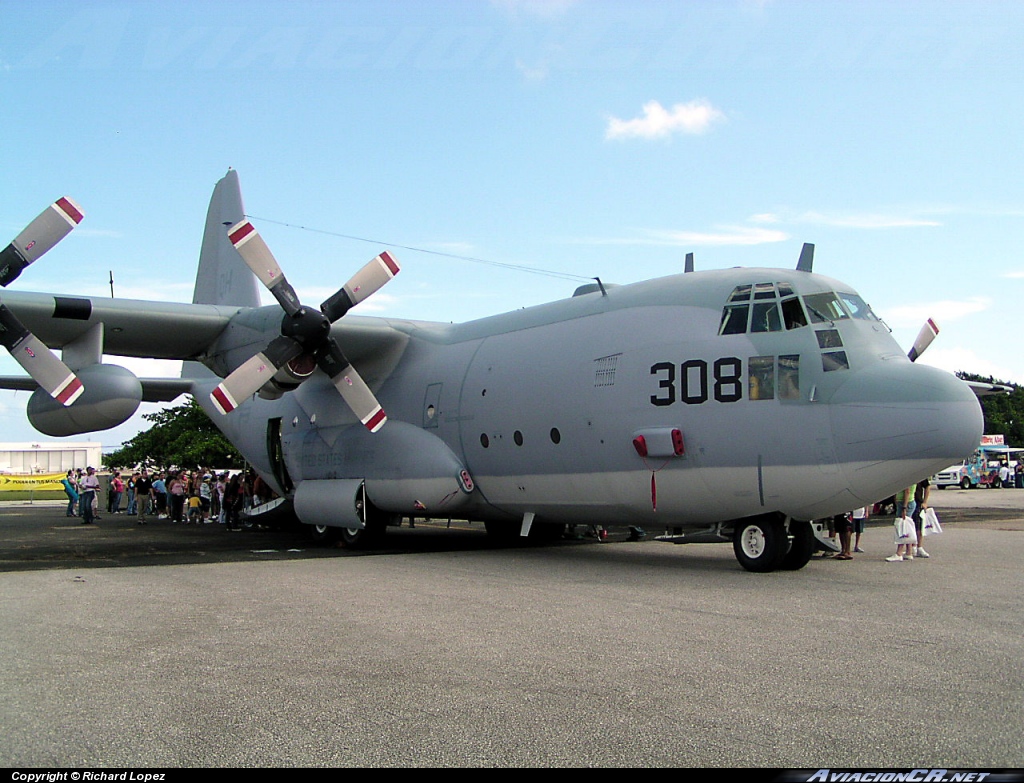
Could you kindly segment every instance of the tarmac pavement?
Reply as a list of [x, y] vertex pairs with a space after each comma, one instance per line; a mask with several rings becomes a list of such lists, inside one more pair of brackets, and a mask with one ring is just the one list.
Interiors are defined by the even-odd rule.
[[754, 575], [739, 568], [728, 545], [569, 542], [541, 548], [494, 549], [477, 526], [449, 531], [423, 525], [391, 537], [388, 548], [365, 554], [309, 547], [292, 533], [228, 533], [217, 526], [136, 525], [126, 518], [103, 519], [93, 531], [63, 517], [62, 507], [0, 507], [0, 765], [22, 767], [538, 766], [829, 767], [1024, 768], [1024, 625], [1023, 614], [1024, 490], [945, 490], [932, 495], [946, 532], [927, 543], [932, 559], [887, 564], [893, 545], [888, 519], [867, 530], [866, 554], [847, 562], [815, 558], [801, 571]]

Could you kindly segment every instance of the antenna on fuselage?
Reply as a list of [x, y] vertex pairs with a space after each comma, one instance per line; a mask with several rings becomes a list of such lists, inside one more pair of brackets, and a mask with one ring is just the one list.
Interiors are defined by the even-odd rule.
[[804, 243], [801, 251], [796, 270], [810, 273], [812, 272], [814, 252], [814, 244], [808, 243]]
[[607, 297], [608, 295], [606, 290], [600, 278], [595, 276], [593, 279], [595, 280], [601, 292], [602, 296]]
[[689, 273], [694, 271], [694, 254], [691, 252], [686, 254], [685, 259], [684, 273]]

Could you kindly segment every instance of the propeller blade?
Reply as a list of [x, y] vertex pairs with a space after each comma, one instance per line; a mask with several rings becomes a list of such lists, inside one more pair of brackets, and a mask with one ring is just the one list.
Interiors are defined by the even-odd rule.
[[74, 373], [59, 359], [33, 334], [25, 327], [9, 308], [0, 303], [0, 343], [6, 347], [12, 356], [21, 366], [43, 389], [64, 406], [70, 406], [84, 391], [84, 386]]
[[53, 203], [29, 224], [0, 254], [0, 285], [5, 287], [16, 279], [26, 267], [35, 261], [53, 247], [81, 222], [85, 214], [70, 197], [65, 196]]
[[349, 282], [322, 304], [320, 309], [332, 324], [344, 315], [347, 311], [376, 292], [399, 273], [400, 267], [389, 252], [384, 251], [369, 262], [351, 278]]
[[938, 327], [932, 319], [928, 319], [922, 327], [908, 355], [911, 362], [915, 362], [925, 351], [935, 338], [939, 331]]
[[244, 219], [228, 229], [228, 237], [246, 264], [272, 294], [289, 316], [295, 315], [301, 310], [302, 306], [295, 291], [288, 281], [266, 243], [249, 220]]
[[254, 394], [274, 376], [280, 367], [301, 354], [303, 350], [302, 345], [290, 337], [279, 336], [263, 351], [256, 354], [237, 368], [222, 381], [210, 395], [212, 401], [221, 414], [226, 414], [237, 408], [240, 402]]
[[330, 339], [325, 346], [318, 351], [316, 358], [320, 367], [330, 378], [334, 386], [353, 412], [370, 432], [376, 432], [386, 423], [387, 417], [372, 392], [348, 361], [335, 341]]

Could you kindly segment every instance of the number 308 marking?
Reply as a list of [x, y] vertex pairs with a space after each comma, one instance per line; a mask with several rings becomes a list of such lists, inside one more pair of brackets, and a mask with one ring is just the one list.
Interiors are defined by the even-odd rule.
[[[651, 366], [650, 373], [659, 377], [659, 394], [649, 396], [652, 405], [661, 406], [672, 405], [678, 400], [687, 404], [701, 404], [709, 399], [709, 385], [708, 362], [695, 359], [684, 362], [678, 366], [670, 362], [660, 362]], [[735, 357], [726, 357], [715, 360], [712, 367], [712, 395], [717, 402], [734, 402], [742, 399], [742, 361]]]

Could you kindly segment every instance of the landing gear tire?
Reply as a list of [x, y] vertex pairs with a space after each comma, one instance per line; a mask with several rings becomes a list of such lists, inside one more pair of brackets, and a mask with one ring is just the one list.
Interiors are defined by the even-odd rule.
[[339, 528], [341, 541], [346, 548], [357, 549], [366, 549], [380, 546], [386, 538], [386, 529], [388, 525], [388, 516], [379, 512], [370, 516], [364, 528]]
[[381, 546], [387, 536], [387, 528], [389, 524], [397, 525], [402, 519], [396, 514], [386, 514], [371, 505], [366, 527], [339, 527], [340, 537], [345, 549], [354, 550], [366, 550]]
[[781, 519], [766, 517], [759, 517], [738, 523], [735, 529], [733, 544], [736, 558], [745, 569], [752, 572], [765, 573], [777, 569], [786, 554], [789, 544], [784, 525]]
[[328, 545], [332, 544], [339, 540], [341, 532], [340, 528], [322, 525], [310, 525], [308, 526], [312, 540], [317, 544]]
[[782, 558], [779, 568], [786, 570], [798, 570], [804, 567], [810, 560], [815, 550], [815, 539], [810, 522], [791, 520], [789, 524], [789, 535], [791, 542], [788, 551]]

